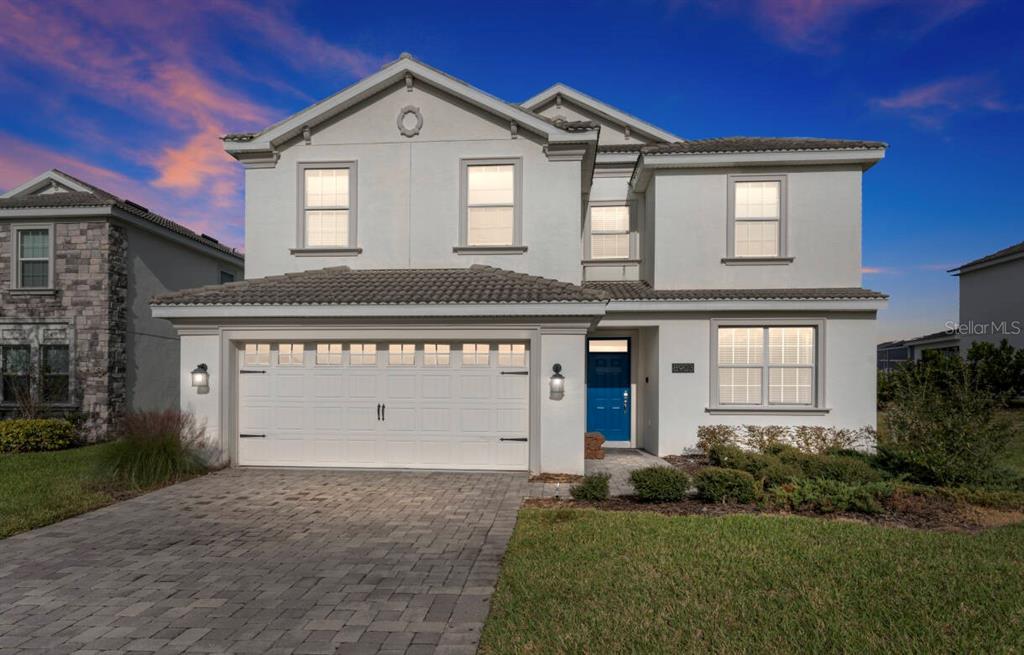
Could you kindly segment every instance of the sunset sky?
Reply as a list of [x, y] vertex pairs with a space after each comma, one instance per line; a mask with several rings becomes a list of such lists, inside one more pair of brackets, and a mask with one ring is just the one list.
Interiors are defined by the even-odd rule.
[[52, 167], [60, 168], [239, 247], [243, 237], [242, 170], [221, 148], [220, 134], [262, 128], [369, 74], [404, 51], [509, 101], [521, 101], [559, 80], [686, 138], [738, 135], [813, 136], [878, 139], [892, 144], [886, 159], [866, 174], [864, 192], [864, 285], [891, 294], [890, 308], [881, 313], [880, 339], [906, 337], [937, 330], [956, 317], [956, 281], [944, 270], [1024, 239], [1024, 84], [1024, 3], [1013, 0], [701, 0], [578, 3], [284, 2], [266, 6], [234, 0], [157, 2], [145, 0], [0, 1], [0, 191]]

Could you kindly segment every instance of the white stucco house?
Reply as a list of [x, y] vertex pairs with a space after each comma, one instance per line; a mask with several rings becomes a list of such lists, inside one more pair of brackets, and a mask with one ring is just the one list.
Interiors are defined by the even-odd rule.
[[959, 324], [956, 331], [961, 352], [964, 356], [976, 340], [998, 344], [1005, 339], [1014, 348], [1024, 348], [1024, 293], [1020, 292], [1024, 284], [1024, 241], [963, 264], [949, 272], [958, 277], [959, 295]]
[[875, 319], [887, 296], [861, 287], [861, 189], [863, 173], [885, 156], [885, 143], [835, 139], [734, 137], [691, 142], [561, 84], [518, 104], [509, 103], [405, 55], [373, 75], [260, 132], [225, 136], [224, 147], [245, 169], [247, 280], [163, 295], [152, 301], [153, 315], [170, 320], [181, 335], [182, 407], [205, 419], [209, 436], [234, 465], [530, 470], [534, 472], [583, 473], [585, 431], [601, 431], [611, 447], [636, 447], [662, 456], [694, 447], [699, 425], [728, 423], [861, 427], [875, 424]]

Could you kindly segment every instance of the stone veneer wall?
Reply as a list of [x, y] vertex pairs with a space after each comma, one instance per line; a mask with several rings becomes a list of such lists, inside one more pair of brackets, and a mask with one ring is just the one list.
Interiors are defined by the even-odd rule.
[[[104, 220], [85, 220], [76, 222], [54, 222], [54, 294], [27, 294], [11, 291], [12, 246], [11, 222], [0, 223], [0, 302], [3, 308], [0, 320], [17, 322], [30, 329], [33, 321], [66, 321], [74, 365], [72, 377], [72, 396], [86, 416], [85, 436], [93, 439], [103, 437], [115, 418], [124, 410], [126, 386], [127, 260], [127, 243], [124, 229]], [[46, 221], [18, 221], [18, 225]]]

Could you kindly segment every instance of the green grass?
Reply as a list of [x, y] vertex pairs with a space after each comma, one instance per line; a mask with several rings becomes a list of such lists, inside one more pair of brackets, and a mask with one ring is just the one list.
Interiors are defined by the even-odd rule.
[[1016, 470], [1022, 475], [1024, 475], [1024, 409], [1014, 409], [1016, 410], [1006, 412], [1007, 417], [1016, 425], [1017, 429], [1015, 439], [1009, 444], [1005, 461], [1006, 465]]
[[482, 637], [481, 653], [563, 653], [1022, 652], [1024, 643], [1024, 524], [973, 535], [927, 532], [800, 517], [734, 515], [719, 518], [662, 516], [654, 513], [558, 509], [525, 509], [520, 513]]
[[15, 533], [46, 525], [111, 503], [116, 500], [107, 481], [99, 473], [98, 459], [112, 444], [103, 444], [62, 451], [0, 455], [0, 539]]

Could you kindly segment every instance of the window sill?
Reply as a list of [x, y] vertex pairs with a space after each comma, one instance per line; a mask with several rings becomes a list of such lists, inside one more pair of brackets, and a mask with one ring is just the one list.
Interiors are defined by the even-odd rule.
[[787, 265], [794, 261], [794, 257], [726, 257], [721, 259], [721, 263], [725, 265], [751, 266], [758, 265]]
[[306, 257], [314, 257], [318, 256], [323, 257], [356, 256], [364, 252], [360, 246], [353, 248], [296, 248], [290, 249], [290, 253], [295, 256]]
[[9, 290], [9, 293], [13, 295], [34, 295], [38, 296], [47, 295], [57, 295], [57, 289], [53, 288], [40, 289], [34, 288], [15, 288]]
[[582, 260], [582, 265], [587, 266], [610, 266], [633, 265], [639, 265], [641, 260], [632, 258], [618, 258], [616, 259], [608, 258], [606, 259], [590, 259]]
[[706, 414], [719, 415], [756, 414], [781, 415], [799, 414], [808, 415], [824, 415], [830, 413], [830, 408], [798, 406], [799, 407], [783, 407], [779, 406], [765, 407], [761, 406], [749, 407], [740, 406], [728, 407], [710, 407], [705, 409]]
[[453, 247], [453, 252], [457, 254], [473, 255], [474, 254], [521, 254], [527, 252], [527, 246], [521, 245], [514, 245], [512, 246], [457, 246]]

